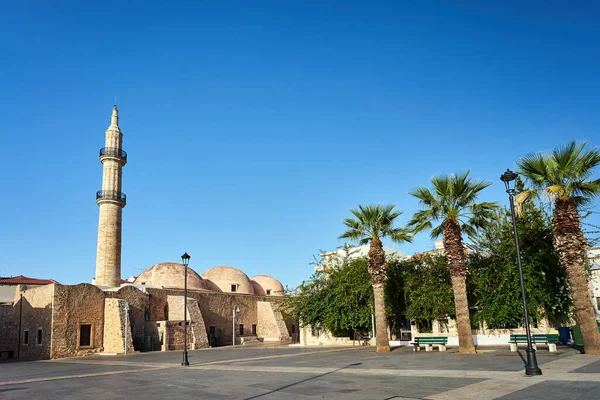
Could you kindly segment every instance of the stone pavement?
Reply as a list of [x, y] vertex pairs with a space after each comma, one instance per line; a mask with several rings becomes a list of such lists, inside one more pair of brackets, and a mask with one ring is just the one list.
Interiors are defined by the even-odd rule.
[[190, 367], [180, 367], [181, 352], [161, 352], [113, 356], [95, 356], [48, 361], [0, 363], [0, 399], [166, 399], [320, 399], [397, 399], [449, 399], [568, 399], [594, 400], [600, 397], [600, 356], [580, 355], [564, 347], [558, 355], [538, 350], [538, 360], [544, 374], [540, 377], [524, 377], [522, 357], [501, 349], [476, 355], [461, 355], [451, 352], [413, 352], [404, 347], [387, 354], [378, 354], [370, 347], [338, 348], [274, 347], [234, 347], [190, 351]]

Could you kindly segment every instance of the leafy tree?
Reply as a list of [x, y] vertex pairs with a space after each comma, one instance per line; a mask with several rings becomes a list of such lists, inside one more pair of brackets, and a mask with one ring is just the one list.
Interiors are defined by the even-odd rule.
[[526, 177], [531, 189], [521, 192], [516, 198], [517, 204], [521, 204], [529, 199], [542, 196], [552, 202], [554, 206], [552, 225], [554, 230], [553, 243], [560, 259], [561, 265], [566, 269], [576, 317], [581, 330], [585, 352], [591, 354], [600, 354], [600, 336], [587, 284], [585, 265], [585, 250], [587, 242], [582, 231], [580, 209], [592, 199], [600, 194], [600, 179], [591, 180], [595, 168], [600, 164], [600, 153], [597, 148], [585, 149], [586, 144], [574, 141], [551, 152], [529, 153], [518, 161], [518, 172]]
[[366, 258], [355, 259], [350, 261], [345, 258], [337, 264], [329, 264], [328, 268], [322, 272], [317, 272], [307, 281], [303, 282], [292, 296], [288, 297], [284, 304], [288, 314], [295, 318], [300, 320], [303, 326], [322, 327], [328, 330], [335, 336], [346, 336], [351, 330], [369, 328], [371, 324], [373, 297], [368, 269], [368, 262]]
[[[431, 238], [443, 237], [443, 242], [453, 286], [457, 325], [459, 338], [459, 352], [464, 353], [475, 353], [475, 348], [472, 337], [471, 325], [467, 295], [466, 280], [467, 271], [466, 264], [466, 254], [463, 243], [463, 234], [474, 235], [478, 229], [485, 227], [494, 216], [494, 212], [497, 207], [495, 203], [484, 202], [476, 203], [477, 197], [480, 192], [492, 183], [469, 179], [469, 171], [456, 175], [442, 175], [432, 178], [433, 191], [420, 186], [409, 193], [418, 199], [423, 209], [415, 213], [408, 225], [416, 232], [431, 230]], [[434, 227], [433, 223], [440, 224]]]
[[385, 302], [384, 285], [386, 277], [387, 264], [381, 239], [387, 237], [397, 243], [411, 241], [412, 237], [406, 228], [394, 228], [394, 220], [401, 215], [400, 211], [394, 209], [395, 205], [375, 205], [359, 206], [358, 210], [350, 209], [355, 218], [346, 218], [343, 223], [348, 229], [339, 237], [356, 241], [362, 244], [370, 244], [370, 249], [368, 254], [369, 264], [368, 271], [371, 277], [374, 296], [374, 308], [376, 324], [376, 352], [389, 352], [390, 348], [387, 333], [387, 323]]
[[411, 258], [400, 262], [397, 267], [401, 272], [403, 283], [403, 291], [406, 302], [406, 315], [407, 319], [426, 320], [434, 320], [455, 315], [452, 283], [448, 267], [446, 256], [439, 254], [417, 254]]
[[[469, 254], [469, 270], [471, 275], [469, 281], [477, 311], [474, 317], [477, 322], [485, 320], [490, 328], [502, 328], [515, 327], [523, 324], [523, 311], [512, 223], [509, 210], [505, 209], [498, 213], [497, 224], [490, 224], [474, 242], [480, 251]], [[557, 325], [566, 322], [570, 306], [570, 299], [565, 271], [561, 267], [552, 243], [552, 228], [544, 211], [535, 204], [529, 203], [524, 209], [517, 221], [524, 281], [528, 302], [528, 312], [534, 322], [546, 317]], [[519, 181], [518, 186], [523, 186]]]

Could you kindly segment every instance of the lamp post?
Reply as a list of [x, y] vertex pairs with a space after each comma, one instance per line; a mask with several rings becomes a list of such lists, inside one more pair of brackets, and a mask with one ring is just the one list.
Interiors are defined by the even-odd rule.
[[181, 257], [184, 268], [184, 343], [183, 360], [181, 364], [183, 366], [189, 366], [188, 356], [187, 349], [187, 274], [187, 270], [190, 258], [186, 251]]
[[525, 290], [520, 253], [519, 243], [514, 206], [514, 195], [516, 194], [516, 190], [512, 184], [510, 183], [516, 180], [518, 174], [507, 169], [505, 173], [501, 175], [500, 179], [505, 183], [506, 191], [509, 196], [514, 238], [516, 249], [517, 260], [522, 298], [524, 312], [524, 316], [527, 340], [527, 346], [526, 350], [527, 356], [527, 364], [525, 370], [526, 375], [531, 376], [542, 375], [542, 371], [538, 366], [536, 355], [532, 345], [528, 314], [526, 294]]
[[239, 313], [240, 311], [240, 310], [239, 306], [236, 305], [233, 310], [233, 331], [232, 329], [233, 335], [233, 341], [232, 345], [235, 346], [235, 330], [236, 326], [235, 321], [236, 313]]

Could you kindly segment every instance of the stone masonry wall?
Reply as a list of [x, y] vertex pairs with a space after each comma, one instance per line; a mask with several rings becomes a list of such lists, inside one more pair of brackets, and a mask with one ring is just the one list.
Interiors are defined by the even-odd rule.
[[258, 321], [257, 328], [257, 336], [268, 340], [284, 341], [289, 340], [289, 335], [286, 324], [280, 311], [275, 309], [273, 303], [262, 301], [257, 301], [257, 308]]
[[[279, 304], [285, 299], [268, 296], [256, 296], [256, 295], [224, 293], [188, 290], [188, 297], [196, 299], [205, 325], [206, 333], [210, 331], [211, 326], [215, 327], [215, 331], [219, 332], [219, 340], [215, 345], [227, 345], [232, 343], [233, 313], [235, 306], [239, 307], [240, 311], [236, 316], [236, 337], [239, 337], [239, 324], [244, 324], [244, 335], [251, 335], [252, 325], [257, 324], [257, 333], [260, 328], [257, 313], [257, 302], [261, 301], [270, 303]], [[157, 321], [168, 319], [172, 320], [171, 312], [178, 312], [169, 308], [167, 299], [168, 295], [183, 296], [183, 290], [146, 288], [150, 298], [150, 320]], [[165, 309], [168, 309], [169, 319], [165, 315]], [[181, 314], [183, 309], [183, 304], [181, 304]]]
[[153, 332], [147, 332], [146, 327], [146, 322], [150, 320], [150, 295], [133, 286], [125, 286], [116, 291], [108, 291], [104, 293], [107, 298], [116, 298], [125, 300], [129, 305], [130, 327], [134, 345], [136, 351], [151, 350], [144, 347], [145, 341], [149, 341], [147, 336], [156, 334]]
[[8, 358], [10, 352], [12, 352], [12, 357], [17, 358], [18, 328], [19, 309], [16, 304], [10, 304], [8, 305], [0, 305], [0, 361]]
[[120, 354], [124, 353], [125, 345], [125, 340], [127, 340], [127, 352], [130, 353], [134, 352], [133, 343], [129, 321], [129, 315], [127, 315], [127, 324], [126, 326], [127, 303], [124, 299], [107, 298], [105, 301], [104, 318], [103, 353], [115, 353]]
[[[24, 285], [19, 285], [16, 294], [16, 299], [20, 299], [15, 304], [17, 312], [15, 316], [18, 322], [20, 310], [22, 306], [21, 325], [21, 337], [19, 347], [17, 353], [20, 359], [26, 360], [45, 359], [50, 358], [53, 303], [53, 299], [55, 290], [55, 285], [38, 286], [33, 288], [28, 288]], [[27, 330], [27, 343], [25, 343], [25, 333]]]
[[[52, 344], [50, 358], [58, 358], [85, 355], [101, 351], [103, 344], [104, 310], [104, 293], [97, 287], [86, 283], [70, 286], [55, 284], [52, 330]], [[81, 324], [91, 324], [91, 346], [80, 346], [80, 328]]]

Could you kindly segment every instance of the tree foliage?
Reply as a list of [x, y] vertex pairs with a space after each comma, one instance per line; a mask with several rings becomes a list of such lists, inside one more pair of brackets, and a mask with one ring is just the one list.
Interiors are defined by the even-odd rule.
[[[490, 328], [505, 328], [523, 325], [523, 311], [512, 222], [509, 209], [505, 209], [499, 212], [497, 223], [489, 226], [475, 242], [480, 251], [469, 255], [469, 263], [471, 295], [477, 310], [474, 317], [477, 322], [485, 320]], [[524, 205], [517, 223], [525, 288], [528, 302], [528, 312], [532, 321], [538, 321], [544, 317], [548, 317], [550, 321], [558, 324], [566, 320], [571, 305], [566, 274], [560, 263], [552, 242], [553, 238], [552, 227], [548, 217], [538, 204], [532, 202]], [[517, 185], [518, 190], [524, 185], [519, 181]]]
[[334, 336], [346, 336], [354, 329], [370, 329], [373, 300], [373, 293], [370, 276], [368, 272], [368, 261], [365, 257], [352, 260], [345, 259], [336, 265], [331, 265], [323, 272], [316, 272], [309, 280], [302, 283], [298, 288], [295, 295], [289, 297], [286, 301], [285, 306], [291, 316], [300, 320], [303, 326], [322, 327], [330, 331]]
[[[409, 259], [390, 264], [388, 271], [390, 278], [387, 285], [388, 296], [396, 299], [391, 303], [396, 306], [395, 314], [402, 311], [407, 319], [432, 320], [455, 315], [453, 290], [446, 258], [444, 255], [434, 254], [421, 254]], [[404, 301], [397, 298], [400, 293]]]

